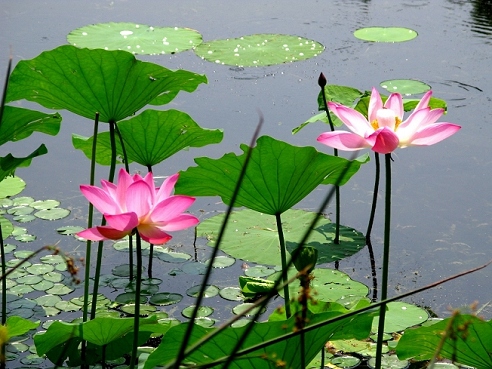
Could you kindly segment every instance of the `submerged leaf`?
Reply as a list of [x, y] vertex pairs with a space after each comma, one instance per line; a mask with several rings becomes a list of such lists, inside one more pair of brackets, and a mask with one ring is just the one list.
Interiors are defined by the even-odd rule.
[[[262, 136], [257, 141], [257, 145], [253, 150], [249, 164], [236, 201], [235, 206], [244, 206], [262, 213], [271, 214], [280, 214], [289, 209], [300, 201], [320, 184], [345, 184], [358, 170], [363, 162], [349, 160], [324, 154], [311, 147], [297, 147], [267, 136]], [[189, 168], [181, 174], [176, 186], [176, 193], [197, 196], [220, 196], [225, 203], [229, 204], [248, 149], [247, 145], [240, 145], [244, 153], [238, 156], [234, 153], [228, 153], [219, 159], [201, 158], [194, 159], [198, 166]]]
[[172, 71], [156, 64], [139, 61], [130, 53], [123, 51], [115, 51], [80, 49], [70, 45], [65, 45], [42, 53], [34, 59], [19, 62], [11, 75], [7, 98], [7, 102], [23, 99], [36, 102], [50, 109], [64, 109], [93, 120], [97, 111], [100, 115], [98, 119], [102, 122], [117, 122], [133, 114], [149, 103], [163, 104], [169, 102], [182, 90], [192, 93], [200, 83], [206, 83], [205, 76], [182, 70]]

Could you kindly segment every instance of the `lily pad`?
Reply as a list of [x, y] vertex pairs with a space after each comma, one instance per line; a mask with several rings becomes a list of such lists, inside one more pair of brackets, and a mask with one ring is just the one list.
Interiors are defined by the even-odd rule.
[[[191, 255], [184, 253], [179, 252], [175, 252], [165, 249], [162, 250], [164, 251], [155, 253], [154, 255], [161, 260], [168, 262], [175, 263], [181, 263], [187, 261], [191, 259]], [[157, 251], [157, 249], [154, 250]]]
[[381, 82], [380, 86], [385, 89], [391, 93], [397, 92], [403, 95], [408, 95], [425, 93], [431, 89], [431, 86], [423, 82], [417, 80], [407, 79], [395, 79], [393, 80], [386, 80]]
[[[397, 356], [395, 355], [383, 355], [381, 359], [381, 368], [388, 369], [404, 369], [409, 367], [410, 366], [410, 362], [405, 360], [399, 360]], [[371, 358], [367, 363], [369, 368], [373, 369], [375, 368], [376, 360], [375, 358]]]
[[318, 55], [324, 51], [325, 47], [318, 42], [301, 37], [292, 35], [276, 34], [254, 34], [237, 38], [216, 40], [200, 44], [195, 50], [196, 54], [202, 58], [213, 63], [230, 65], [243, 67], [266, 66], [298, 61], [309, 59]]
[[41, 219], [50, 220], [56, 220], [61, 219], [67, 217], [70, 213], [71, 212], [67, 209], [59, 208], [55, 208], [51, 209], [47, 209], [38, 211], [33, 215]]
[[244, 300], [244, 296], [243, 296], [240, 288], [236, 287], [225, 287], [219, 291], [220, 296], [225, 299], [231, 301], [242, 301]]
[[[219, 288], [213, 285], [210, 285], [205, 288], [203, 296], [204, 298], [208, 298], [216, 296], [219, 292]], [[201, 285], [197, 285], [190, 288], [186, 291], [187, 295], [196, 298], [201, 289]]]
[[4, 178], [1, 182], [0, 180], [0, 198], [2, 198], [14, 196], [20, 193], [24, 189], [26, 185], [25, 181], [18, 177], [12, 176]]
[[[236, 261], [235, 259], [228, 256], [218, 256], [214, 259], [213, 264], [213, 268], [224, 268], [232, 266]], [[208, 264], [210, 261], [211, 260], [207, 260], [206, 262], [205, 260], [205, 265], [209, 265]]]
[[398, 27], [368, 27], [364, 28], [360, 28], [354, 32], [354, 36], [359, 39], [366, 41], [377, 42], [389, 42], [391, 43], [408, 41], [413, 39], [417, 37], [417, 32], [413, 30], [408, 28]]
[[2, 238], [5, 239], [11, 234], [14, 228], [10, 221], [7, 219], [1, 216], [0, 215], [1, 234]]
[[182, 295], [175, 293], [158, 293], [150, 298], [149, 302], [154, 305], [166, 306], [169, 305], [175, 304], [181, 301], [183, 297]]
[[21, 234], [23, 235], [14, 236], [15, 240], [22, 242], [31, 242], [35, 240], [36, 238], [36, 236], [28, 234]]
[[[280, 251], [275, 217], [267, 214], [260, 214], [252, 210], [246, 209], [231, 213], [229, 225], [226, 229], [221, 247], [222, 251], [238, 259], [268, 265], [281, 265]], [[340, 244], [334, 245], [335, 230], [333, 225], [327, 218], [321, 218], [306, 244], [318, 248], [318, 264], [337, 261], [358, 252], [365, 246], [365, 239], [363, 235], [350, 227], [340, 226]], [[301, 210], [289, 210], [282, 214], [282, 224], [286, 241], [287, 250], [290, 252], [295, 250], [315, 215], [314, 213]], [[220, 214], [204, 221], [199, 224], [197, 230], [199, 235], [208, 239], [208, 245], [213, 247], [224, 216]]]
[[242, 315], [246, 317], [254, 315], [261, 309], [262, 313], [266, 311], [265, 307], [262, 309], [258, 306], [253, 308], [249, 311], [247, 313], [245, 312], [255, 304], [251, 303], [244, 303], [234, 307], [232, 310], [234, 314], [238, 315]]
[[[429, 317], [427, 311], [414, 305], [402, 302], [392, 302], [387, 305], [387, 309], [385, 317], [385, 324], [384, 331], [387, 333], [402, 331], [410, 327], [418, 325], [426, 321]], [[372, 330], [373, 332], [377, 332], [379, 317], [375, 317], [373, 321]]]
[[258, 265], [253, 267], [245, 269], [245, 275], [251, 277], [266, 277], [274, 273], [275, 273], [275, 269], [270, 268], [267, 266]]
[[[200, 306], [198, 310], [197, 317], [207, 317], [213, 313], [214, 309], [210, 307], [206, 306]], [[195, 308], [195, 306], [188, 306], [182, 310], [182, 315], [187, 318], [191, 318], [193, 311]]]
[[79, 232], [83, 230], [84, 230], [84, 228], [79, 226], [65, 226], [57, 229], [57, 232], [62, 235], [74, 235]]
[[173, 54], [193, 48], [202, 42], [202, 35], [197, 31], [189, 28], [169, 27], [155, 27], [139, 24], [123, 22], [116, 23], [115, 22], [88, 25], [74, 30], [68, 34], [67, 39], [69, 43], [80, 48], [96, 48], [108, 50], [124, 50], [136, 54]]
[[35, 201], [29, 205], [35, 209], [41, 210], [44, 209], [50, 209], [55, 208], [60, 205], [60, 202], [56, 200], [37, 200], [39, 201]]

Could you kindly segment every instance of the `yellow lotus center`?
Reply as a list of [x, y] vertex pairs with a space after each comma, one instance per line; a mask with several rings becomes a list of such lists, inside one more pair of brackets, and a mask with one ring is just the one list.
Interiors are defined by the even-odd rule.
[[[395, 131], [397, 130], [402, 121], [399, 117], [395, 116], [391, 119], [394, 119], [394, 125], [393, 122], [388, 122], [388, 117], [391, 113], [384, 108], [379, 110], [377, 116], [384, 119], [382, 120], [384, 121], [383, 125], [391, 128]], [[374, 130], [378, 130], [381, 126], [378, 121], [378, 119], [375, 119], [370, 123]]]

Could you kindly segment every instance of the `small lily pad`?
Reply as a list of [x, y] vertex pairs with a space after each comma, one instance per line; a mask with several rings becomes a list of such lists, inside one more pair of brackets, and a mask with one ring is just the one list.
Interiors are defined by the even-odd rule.
[[389, 42], [391, 43], [408, 41], [413, 39], [418, 36], [417, 32], [411, 29], [399, 27], [367, 27], [365, 28], [360, 28], [354, 32], [354, 36], [359, 39], [366, 41], [377, 42]]
[[187, 263], [182, 266], [182, 271], [187, 274], [194, 275], [204, 275], [206, 271], [206, 265], [198, 262], [190, 262], [192, 263]]
[[258, 278], [266, 277], [274, 273], [275, 271], [274, 269], [270, 268], [267, 266], [258, 265], [250, 268], [245, 269], [245, 275], [251, 277], [260, 277]]
[[240, 288], [236, 287], [225, 287], [219, 291], [219, 295], [223, 298], [230, 301], [243, 301], [244, 297], [242, 293]]
[[[191, 259], [191, 255], [185, 253], [168, 251], [164, 251], [160, 252], [155, 252], [155, 256], [161, 260], [168, 262], [175, 263], [181, 263], [187, 261]], [[157, 251], [158, 249], [155, 250]]]
[[60, 255], [46, 255], [40, 258], [40, 260], [44, 263], [50, 264], [54, 264], [65, 263], [65, 259]]
[[73, 235], [79, 232], [84, 230], [85, 228], [78, 226], [65, 226], [57, 229], [57, 232], [62, 235]]
[[[248, 312], [244, 314], [244, 312], [255, 304], [251, 303], [244, 303], [234, 307], [232, 310], [234, 314], [238, 315], [243, 314], [247, 317], [247, 316], [251, 316], [256, 314], [260, 309], [260, 307], [255, 307], [251, 310]], [[264, 307], [261, 311], [262, 314], [266, 310]]]
[[[147, 316], [155, 312], [156, 310], [155, 306], [146, 305], [141, 303], [140, 308], [140, 316]], [[121, 307], [122, 311], [128, 314], [134, 315], [135, 313], [135, 304], [128, 304]]]
[[[388, 369], [404, 369], [410, 366], [410, 362], [403, 360], [404, 361], [399, 360], [397, 356], [395, 355], [383, 355], [381, 359], [381, 368]], [[367, 362], [368, 367], [372, 369], [376, 368], [375, 367], [376, 361], [374, 357]]]
[[[25, 250], [19, 250], [13, 253], [16, 258], [22, 259], [30, 257], [34, 253], [33, 251]], [[16, 232], [15, 233], [17, 227], [15, 227], [13, 232], [12, 233], [14, 236]], [[17, 234], [22, 234], [26, 232], [20, 232]]]
[[14, 196], [20, 193], [24, 189], [26, 185], [25, 181], [18, 177], [13, 176], [9, 176], [0, 181], [0, 198], [4, 198]]
[[[384, 331], [387, 333], [402, 331], [408, 328], [425, 322], [429, 318], [427, 311], [414, 305], [402, 302], [392, 302], [387, 305], [387, 309], [385, 317], [385, 322]], [[372, 326], [372, 332], [377, 332], [379, 318], [375, 316]]]
[[199, 317], [195, 319], [194, 323], [201, 326], [205, 328], [209, 328], [213, 326], [215, 324], [215, 320], [208, 317]]
[[[205, 289], [203, 296], [204, 298], [208, 298], [216, 296], [219, 292], [219, 288], [213, 285], [208, 285]], [[191, 297], [196, 298], [201, 289], [201, 285], [197, 285], [190, 288], [186, 291], [187, 295]]]
[[[213, 264], [213, 268], [225, 268], [231, 266], [235, 263], [236, 259], [228, 256], [218, 256], [214, 259]], [[205, 265], [209, 265], [208, 264], [210, 261], [211, 260], [207, 260], [206, 262], [205, 260]]]
[[20, 215], [13, 217], [13, 220], [20, 223], [27, 223], [32, 221], [37, 218], [34, 215], [30, 214], [26, 215]]
[[40, 210], [33, 215], [41, 219], [48, 220], [56, 220], [61, 219], [67, 217], [70, 213], [71, 212], [67, 209], [59, 208], [55, 208], [53, 209]]
[[345, 356], [341, 356], [335, 357], [329, 360], [330, 363], [335, 366], [341, 368], [347, 369], [351, 369], [356, 367], [360, 364], [361, 360], [358, 358], [353, 356], [343, 355]]
[[62, 301], [62, 298], [60, 296], [56, 295], [44, 295], [35, 299], [36, 302], [40, 305], [44, 307], [54, 307], [58, 302]]
[[43, 279], [39, 276], [35, 275], [27, 275], [23, 277], [17, 279], [17, 282], [21, 284], [32, 285], [39, 283]]
[[183, 296], [179, 294], [175, 293], [159, 293], [151, 297], [149, 302], [154, 305], [158, 305], [163, 306], [170, 305], [178, 303], [182, 300]]
[[51, 272], [54, 270], [54, 266], [47, 264], [34, 264], [26, 268], [26, 272], [27, 271], [32, 274], [37, 275], [41, 275], [46, 273]]
[[[130, 273], [130, 265], [128, 264], [124, 264], [113, 268], [112, 270], [112, 274], [116, 276], [123, 277], [129, 277]], [[137, 270], [135, 265], [133, 265], [133, 272], [134, 274], [137, 273]]]
[[254, 34], [237, 38], [216, 40], [200, 44], [195, 50], [195, 53], [203, 59], [218, 64], [223, 64], [244, 67], [267, 66], [299, 61], [309, 59], [318, 55], [324, 51], [324, 46], [318, 42], [301, 37], [292, 35], [276, 34]]
[[39, 201], [35, 201], [29, 205], [31, 206], [31, 207], [38, 210], [46, 209], [50, 209], [55, 208], [60, 205], [60, 202], [56, 200], [37, 200]]
[[68, 286], [59, 283], [55, 283], [53, 287], [46, 291], [46, 293], [50, 294], [59, 295], [65, 295], [70, 293], [73, 292], [74, 289]]
[[32, 213], [34, 210], [34, 208], [27, 206], [16, 206], [7, 210], [7, 213], [14, 216], [26, 215]]
[[202, 35], [197, 31], [189, 28], [169, 27], [155, 27], [132, 23], [123, 22], [117, 23], [111, 22], [85, 26], [71, 31], [67, 37], [68, 42], [80, 48], [85, 47], [95, 49], [97, 48], [109, 50], [124, 50], [136, 54], [173, 54], [193, 48], [202, 42]]
[[31, 292], [35, 290], [29, 285], [18, 284], [10, 289], [9, 292], [13, 294], [15, 294], [21, 296], [23, 295]]
[[29, 206], [35, 200], [31, 197], [27, 196], [22, 196], [13, 199], [13, 205], [16, 206]]
[[61, 311], [69, 312], [73, 312], [78, 311], [82, 308], [78, 305], [74, 304], [69, 301], [59, 301], [59, 302], [55, 304], [55, 307]]
[[397, 92], [403, 95], [408, 95], [425, 93], [431, 89], [431, 86], [423, 82], [417, 80], [407, 79], [395, 79], [393, 80], [386, 80], [381, 82], [380, 86], [386, 90], [391, 93]]
[[22, 242], [31, 242], [35, 240], [36, 238], [36, 236], [28, 234], [22, 234], [15, 237], [13, 238], [16, 240]]
[[[116, 295], [115, 301], [122, 304], [126, 304], [135, 303], [136, 299], [135, 298], [135, 294], [133, 293], [124, 293], [117, 296]], [[147, 298], [144, 296], [140, 296], [140, 303], [143, 304], [147, 302]]]
[[[215, 310], [211, 307], [205, 306], [200, 306], [197, 313], [197, 317], [207, 317], [213, 313], [214, 311]], [[189, 306], [185, 308], [184, 308], [182, 312], [182, 315], [187, 318], [191, 318], [193, 311], [195, 308], [195, 306]]]

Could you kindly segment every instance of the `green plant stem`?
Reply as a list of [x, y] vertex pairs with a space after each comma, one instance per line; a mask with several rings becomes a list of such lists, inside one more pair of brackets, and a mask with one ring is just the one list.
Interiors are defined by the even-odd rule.
[[[97, 297], [102, 264], [103, 245], [103, 241], [99, 241], [97, 254], [96, 267], [94, 278], [93, 296], [92, 300], [91, 315], [91, 319], [94, 319], [96, 310], [97, 302]], [[111, 151], [111, 163], [108, 177], [108, 181], [112, 183], [114, 181], [116, 162], [116, 153], [115, 130], [115, 122], [109, 122], [110, 133]], [[133, 279], [133, 265], [130, 265], [130, 279]], [[106, 223], [105, 219], [103, 218], [100, 225], [105, 225]]]
[[139, 325], [140, 311], [140, 301], [141, 285], [142, 263], [142, 256], [141, 239], [139, 234], [137, 230], [135, 230], [136, 236], [136, 256], [137, 262], [136, 269], [135, 296], [134, 328], [133, 335], [133, 342], [131, 360], [130, 364], [130, 368], [133, 369], [138, 362], [137, 354], [138, 348]]
[[193, 323], [197, 316], [204, 294], [206, 288], [213, 269], [213, 263], [220, 248], [220, 245], [226, 229], [228, 220], [232, 211], [242, 183], [246, 173], [247, 167], [251, 157], [253, 147], [259, 135], [263, 122], [263, 117], [260, 112], [260, 119], [249, 145], [249, 149], [247, 153], [234, 189], [233, 193], [218, 234], [215, 246], [212, 250], [212, 253], [202, 282], [201, 287], [196, 299], [195, 307], [190, 318], [190, 325], [189, 323], [175, 360], [171, 365], [173, 365], [175, 369], [179, 369], [182, 360], [186, 357], [185, 352], [186, 349], [193, 330]]
[[375, 152], [374, 154], [375, 162], [375, 180], [373, 192], [373, 196], [371, 208], [370, 216], [366, 233], [366, 244], [370, 243], [370, 239], [374, 221], [378, 195], [380, 178], [380, 164], [379, 153]]
[[[385, 199], [385, 215], [384, 238], [383, 259], [381, 293], [381, 300], [387, 300], [387, 295], [389, 262], [390, 240], [391, 212], [391, 153], [385, 155], [385, 174], [386, 178]], [[382, 351], [383, 343], [384, 327], [386, 311], [386, 304], [382, 303], [380, 307], [376, 352], [376, 363], [375, 365], [376, 369], [381, 368]]]
[[[340, 186], [335, 186], [336, 218], [336, 222], [335, 226], [336, 228], [335, 233], [334, 244], [339, 244], [340, 242], [340, 190]], [[336, 130], [335, 129], [333, 122], [329, 113], [329, 109], [327, 104], [326, 93], [323, 85], [321, 88], [322, 96], [328, 121], [332, 132]], [[333, 149], [335, 157], [338, 157], [338, 149]]]
[[[155, 244], [150, 244], [149, 251], [148, 271], [148, 278], [151, 279], [152, 279], [153, 272], [152, 274], [153, 263], [154, 245]], [[147, 165], [148, 172], [151, 173], [152, 173], [152, 167], [151, 165]]]
[[280, 250], [281, 254], [282, 276], [282, 281], [285, 285], [283, 289], [284, 289], [284, 303], [286, 315], [287, 319], [291, 317], [290, 300], [289, 286], [286, 284], [288, 279], [287, 254], [285, 242], [281, 220], [281, 216], [278, 212], [276, 215], [275, 213], [278, 234]]

